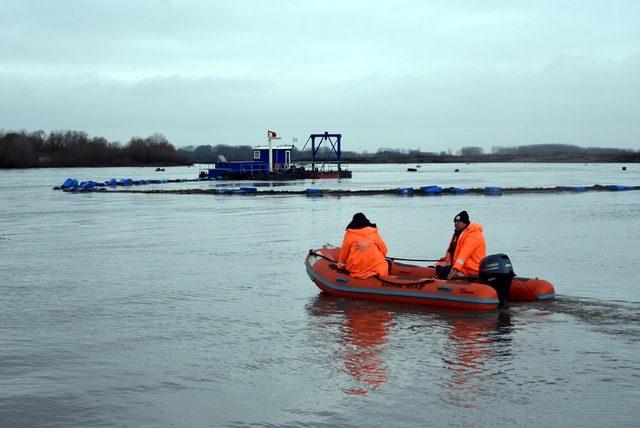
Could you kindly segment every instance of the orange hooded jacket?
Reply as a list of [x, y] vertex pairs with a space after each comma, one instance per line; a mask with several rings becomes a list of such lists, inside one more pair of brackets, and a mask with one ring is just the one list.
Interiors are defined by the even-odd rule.
[[479, 266], [480, 262], [486, 255], [486, 244], [482, 233], [483, 229], [481, 225], [471, 222], [458, 238], [454, 255], [452, 260], [449, 252], [447, 251], [445, 257], [445, 263], [449, 264], [466, 276], [477, 276], [479, 273]]
[[385, 257], [387, 253], [387, 247], [380, 236], [377, 228], [371, 227], [365, 227], [358, 229], [347, 229], [345, 233], [341, 249], [339, 260], [339, 265], [345, 265], [351, 276], [359, 278], [368, 278], [377, 275], [388, 275], [388, 265]]

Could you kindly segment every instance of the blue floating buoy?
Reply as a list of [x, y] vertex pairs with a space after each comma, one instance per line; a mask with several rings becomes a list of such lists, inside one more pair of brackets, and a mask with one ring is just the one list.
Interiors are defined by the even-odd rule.
[[584, 186], [575, 186], [570, 188], [571, 192], [584, 192], [586, 191], [586, 187]]
[[120, 185], [125, 186], [129, 186], [133, 185], [133, 180], [131, 178], [121, 179]]
[[496, 196], [501, 196], [502, 194], [502, 189], [499, 187], [495, 187], [487, 186], [484, 191], [485, 195]]
[[433, 185], [431, 186], [426, 186], [420, 187], [420, 191], [421, 189], [425, 194], [430, 195], [441, 195], [442, 191], [442, 187]]
[[306, 190], [306, 194], [309, 196], [322, 196], [323, 194], [323, 189], [311, 188], [307, 188]]
[[117, 180], [115, 178], [111, 178], [110, 180], [105, 181], [105, 184], [108, 186], [112, 186], [112, 187], [117, 185]]
[[395, 191], [396, 194], [403, 195], [413, 195], [413, 188], [396, 188]]
[[255, 187], [241, 187], [240, 190], [241, 190], [245, 193], [257, 193], [257, 188]]
[[469, 193], [469, 189], [465, 188], [461, 188], [451, 187], [450, 190], [452, 194], [465, 194]]
[[75, 179], [71, 178], [67, 178], [60, 187], [63, 189], [75, 187], [79, 186], [78, 185], [78, 181]]

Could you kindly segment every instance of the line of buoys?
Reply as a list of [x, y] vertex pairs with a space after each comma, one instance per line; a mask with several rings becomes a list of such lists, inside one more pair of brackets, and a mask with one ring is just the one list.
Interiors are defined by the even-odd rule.
[[112, 178], [103, 182], [99, 181], [91, 181], [93, 180], [78, 182], [78, 179], [68, 178], [59, 186], [55, 186], [53, 190], [64, 190], [69, 191], [69, 189], [86, 190], [96, 187], [102, 187], [106, 186], [110, 187], [123, 186], [123, 187], [154, 184], [190, 182], [199, 181], [198, 179], [144, 179], [136, 180], [129, 178], [122, 178], [119, 180]]
[[[530, 188], [522, 187], [505, 188], [497, 187], [469, 188], [459, 188], [455, 187], [443, 188], [439, 186], [424, 186], [417, 189], [409, 188], [358, 190], [324, 189], [308, 188], [304, 190], [262, 190], [258, 191], [257, 187], [242, 187], [238, 189], [182, 189], [170, 190], [164, 189], [136, 190], [127, 185], [125, 189], [114, 191], [111, 179], [104, 183], [84, 182], [74, 185], [73, 178], [70, 182], [66, 181], [61, 186], [55, 188], [70, 192], [85, 191], [109, 191], [113, 193], [155, 193], [178, 194], [247, 194], [270, 195], [294, 195], [298, 194], [312, 196], [330, 195], [335, 196], [343, 196], [394, 195], [410, 196], [415, 194], [428, 196], [433, 195], [462, 195], [467, 194], [493, 196], [507, 194], [547, 193], [601, 191], [623, 191], [640, 190], [640, 186], [605, 185], [583, 186], [565, 186]], [[147, 180], [151, 183], [155, 180]], [[119, 181], [117, 185], [123, 185]]]

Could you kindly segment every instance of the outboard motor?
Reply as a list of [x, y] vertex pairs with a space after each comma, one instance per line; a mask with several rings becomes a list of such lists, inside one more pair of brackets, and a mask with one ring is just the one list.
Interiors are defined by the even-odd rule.
[[479, 274], [480, 278], [493, 287], [497, 292], [499, 300], [499, 307], [504, 307], [507, 302], [513, 277], [515, 276], [511, 262], [508, 256], [504, 254], [494, 254], [486, 257], [481, 260]]

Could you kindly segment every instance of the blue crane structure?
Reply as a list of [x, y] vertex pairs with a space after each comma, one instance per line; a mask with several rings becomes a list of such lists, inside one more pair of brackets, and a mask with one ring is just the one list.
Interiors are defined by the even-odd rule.
[[[299, 158], [310, 141], [311, 143], [311, 171], [316, 171], [316, 163], [319, 163], [318, 158], [318, 153], [324, 142], [331, 146], [331, 150], [335, 155], [335, 160], [338, 172], [342, 171], [341, 163], [342, 162], [341, 139], [343, 135], [335, 133], [329, 133], [325, 131], [323, 134], [311, 134], [300, 152]], [[323, 163], [327, 161], [327, 159], [323, 159]]]

